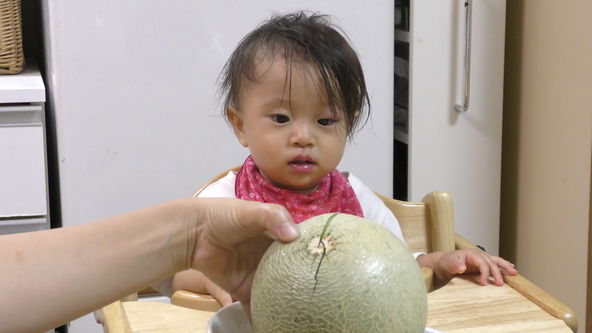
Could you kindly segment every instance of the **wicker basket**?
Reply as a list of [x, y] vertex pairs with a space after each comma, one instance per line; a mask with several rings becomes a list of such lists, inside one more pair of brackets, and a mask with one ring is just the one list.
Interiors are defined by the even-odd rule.
[[22, 29], [20, 0], [0, 0], [0, 74], [15, 74], [21, 72], [24, 66], [24, 59], [22, 43]]

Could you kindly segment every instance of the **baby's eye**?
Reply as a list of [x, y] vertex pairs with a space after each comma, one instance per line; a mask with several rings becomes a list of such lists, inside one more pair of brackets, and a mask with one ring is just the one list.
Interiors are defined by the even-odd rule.
[[274, 122], [281, 123], [285, 123], [289, 121], [291, 119], [287, 116], [282, 114], [275, 114], [271, 116], [271, 118]]
[[329, 126], [337, 122], [337, 120], [335, 119], [325, 118], [317, 120], [317, 123], [323, 126]]

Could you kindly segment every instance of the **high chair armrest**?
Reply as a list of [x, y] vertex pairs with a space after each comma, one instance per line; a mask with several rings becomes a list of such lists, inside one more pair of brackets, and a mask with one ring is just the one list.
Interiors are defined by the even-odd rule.
[[172, 295], [171, 299], [171, 303], [175, 305], [193, 309], [197, 310], [206, 311], [216, 312], [222, 307], [220, 303], [214, 298], [211, 295], [201, 294], [183, 290], [178, 290]]
[[[222, 307], [220, 303], [210, 295], [201, 294], [183, 290], [177, 290], [172, 296], [171, 303], [175, 305], [198, 310], [216, 312]], [[429, 293], [433, 288], [433, 272], [431, 268], [426, 267], [422, 267], [421, 271], [425, 281], [426, 289]]]
[[[546, 292], [528, 280], [523, 276], [519, 274], [515, 276], [504, 274], [504, 281], [508, 285], [551, 315], [556, 318], [563, 320], [568, 327], [574, 332], [576, 332], [578, 327], [577, 319], [574, 311], [551, 295]], [[455, 249], [461, 249], [474, 248], [476, 246], [468, 240], [457, 234], [455, 234]]]
[[474, 248], [477, 246], [471, 242], [463, 237], [455, 233], [455, 249], [459, 250], [460, 249], [465, 249]]
[[578, 326], [577, 318], [573, 310], [528, 280], [523, 276], [519, 274], [515, 276], [512, 276], [504, 274], [504, 281], [511, 287], [553, 316], [564, 321], [569, 328], [576, 333]]
[[120, 301], [116, 301], [94, 312], [95, 316], [96, 323], [103, 325], [104, 331], [111, 333], [129, 333], [130, 331], [128, 325], [127, 319], [124, 312], [122, 302]]
[[429, 292], [433, 290], [433, 271], [431, 268], [427, 267], [421, 267], [421, 271], [424, 278], [426, 288], [427, 292]]

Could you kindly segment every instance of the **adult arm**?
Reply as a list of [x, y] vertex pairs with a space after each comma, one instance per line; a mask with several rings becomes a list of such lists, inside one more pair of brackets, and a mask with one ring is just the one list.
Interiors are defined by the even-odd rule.
[[101, 307], [175, 273], [192, 267], [204, 272], [208, 277], [246, 303], [250, 300], [250, 283], [260, 257], [271, 242], [268, 232], [283, 241], [291, 241], [297, 236], [289, 215], [282, 207], [231, 199], [182, 199], [92, 223], [52, 230], [0, 236], [0, 311], [1, 332], [36, 332], [50, 329]]
[[[212, 296], [223, 306], [231, 304], [234, 300], [230, 294], [207, 278], [203, 273], [193, 269], [189, 269], [175, 274], [170, 278], [152, 285], [152, 287], [161, 293], [170, 297], [176, 290], [185, 290], [202, 294], [208, 294]], [[235, 187], [236, 173], [230, 170], [225, 176], [199, 190], [196, 197], [203, 198], [235, 198]]]

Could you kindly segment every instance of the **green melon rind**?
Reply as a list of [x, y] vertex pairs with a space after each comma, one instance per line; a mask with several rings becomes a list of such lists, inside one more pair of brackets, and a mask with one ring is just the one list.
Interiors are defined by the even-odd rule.
[[[424, 332], [427, 318], [427, 296], [422, 275], [416, 262], [403, 243], [383, 227], [358, 217], [339, 213], [326, 232], [333, 239], [334, 249], [326, 253], [319, 269], [318, 265], [321, 255], [311, 254], [308, 248], [312, 239], [318, 240], [326, 221], [332, 214], [325, 214], [302, 222], [299, 226], [301, 237], [296, 241], [286, 244], [274, 242], [262, 258], [253, 281], [251, 300], [253, 325], [256, 333], [275, 332], [404, 332], [417, 333]], [[317, 280], [313, 279], [318, 268]]]

